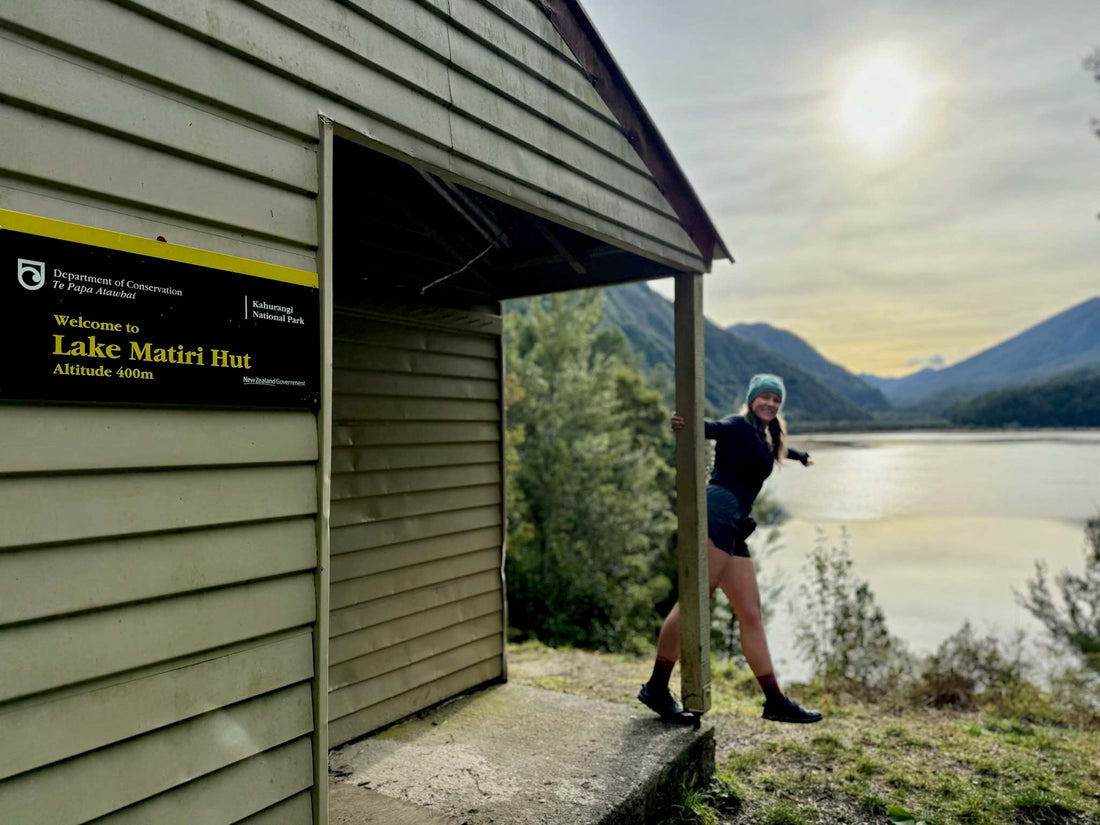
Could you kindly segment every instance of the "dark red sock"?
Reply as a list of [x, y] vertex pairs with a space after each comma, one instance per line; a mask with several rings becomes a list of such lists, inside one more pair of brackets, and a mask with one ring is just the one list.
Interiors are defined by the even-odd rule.
[[662, 657], [658, 656], [655, 662], [653, 671], [648, 683], [652, 689], [667, 691], [671, 674], [676, 662]]
[[766, 699], [773, 700], [782, 698], [784, 695], [780, 689], [774, 673], [770, 673], [756, 677], [760, 685], [764, 692]]

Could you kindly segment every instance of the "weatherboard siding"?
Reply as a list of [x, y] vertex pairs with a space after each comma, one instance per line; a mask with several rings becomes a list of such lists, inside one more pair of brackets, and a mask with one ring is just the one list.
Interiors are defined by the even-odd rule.
[[317, 241], [316, 221], [318, 112], [394, 152], [532, 211], [672, 265], [702, 269], [702, 260], [659, 188], [582, 70], [537, 5], [529, 0], [476, 0], [336, 3], [299, 0], [215, 0], [200, 5], [173, 0], [82, 0], [0, 1], [5, 137], [0, 147], [0, 206], [71, 219], [85, 208], [97, 225], [221, 250], [305, 268]]
[[[0, 0], [0, 208], [310, 271], [318, 270], [319, 114], [360, 140], [517, 206], [674, 267], [706, 268], [652, 177], [537, 3], [527, 0], [210, 0]], [[311, 698], [301, 653], [317, 622], [316, 572], [316, 418], [310, 414], [0, 405], [0, 661], [0, 720], [29, 735], [56, 711], [55, 727], [41, 747], [17, 747], [4, 737], [0, 808], [20, 822], [189, 821], [179, 812], [194, 809], [209, 823], [322, 821], [308, 791], [319, 765], [307, 760]], [[355, 481], [332, 537], [336, 591], [347, 604], [332, 613], [342, 631], [330, 640], [356, 702], [373, 691], [364, 675], [380, 667], [403, 667], [376, 677], [390, 696], [333, 720], [334, 743], [501, 674], [501, 639], [484, 634], [490, 616], [504, 616], [497, 553], [501, 540], [499, 397], [493, 394], [493, 360], [462, 350], [408, 350], [410, 371], [437, 375], [440, 398], [356, 395], [352, 384], [335, 414], [356, 423], [337, 430], [334, 472], [393, 471], [390, 493]], [[393, 600], [404, 593], [424, 620], [424, 659], [410, 645], [416, 630]], [[403, 553], [424, 571], [420, 581], [389, 566]], [[290, 639], [299, 653], [272, 663], [263, 652]], [[421, 470], [437, 471], [440, 489], [427, 490]], [[443, 579], [441, 560], [454, 553], [455, 576]], [[471, 482], [460, 490], [451, 471], [464, 468]], [[190, 697], [171, 693], [183, 684], [202, 684]]]
[[330, 741], [335, 746], [450, 696], [503, 674], [503, 479], [501, 461], [501, 384], [499, 332], [481, 333], [367, 318], [338, 308], [334, 328], [334, 369], [329, 650], [329, 701]]
[[311, 413], [0, 406], [0, 662], [0, 810], [15, 823], [60, 825], [93, 821], [149, 821], [142, 812], [178, 810], [182, 800], [212, 813], [201, 821], [235, 823], [313, 786], [311, 692], [315, 606], [316, 417]]

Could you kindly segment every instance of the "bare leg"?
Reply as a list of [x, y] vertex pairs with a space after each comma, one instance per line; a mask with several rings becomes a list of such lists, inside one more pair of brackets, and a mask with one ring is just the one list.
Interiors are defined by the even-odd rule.
[[732, 557], [720, 581], [720, 586], [734, 609], [739, 627], [742, 651], [754, 675], [760, 677], [774, 672], [762, 619], [760, 595], [752, 559], [743, 557]]
[[[678, 661], [680, 654], [680, 637], [679, 604], [676, 603], [666, 618], [660, 631], [657, 648], [657, 656], [672, 662]], [[713, 593], [729, 567], [729, 562], [735, 560], [728, 554], [721, 550], [708, 538], [707, 544], [708, 552], [708, 568], [709, 592]]]
[[726, 569], [720, 584], [736, 613], [740, 631], [742, 650], [752, 671], [757, 678], [765, 695], [763, 718], [771, 721], [791, 723], [812, 723], [822, 720], [821, 712], [806, 709], [783, 694], [775, 677], [761, 615], [759, 588], [751, 558], [734, 557]]
[[[752, 560], [744, 557], [730, 557], [708, 540], [708, 566], [710, 592], [720, 585], [735, 610], [739, 625], [742, 650], [765, 695], [763, 718], [772, 721], [794, 723], [810, 723], [820, 721], [823, 715], [819, 712], [805, 709], [782, 693], [775, 676], [763, 624], [759, 589]], [[658, 641], [657, 661], [649, 683], [643, 686], [637, 698], [670, 722], [693, 718], [688, 714], [682, 713], [667, 690], [668, 677], [680, 653], [679, 636], [679, 607], [677, 603], [664, 622]]]

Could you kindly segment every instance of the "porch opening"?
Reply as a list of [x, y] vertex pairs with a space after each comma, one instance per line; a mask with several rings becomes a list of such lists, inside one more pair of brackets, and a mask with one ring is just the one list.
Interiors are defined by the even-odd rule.
[[506, 604], [503, 578], [504, 508], [502, 299], [674, 275], [668, 267], [494, 198], [436, 172], [421, 169], [350, 140], [336, 138], [333, 157], [333, 273], [332, 482], [329, 659], [329, 745], [335, 747], [479, 685], [506, 679]]

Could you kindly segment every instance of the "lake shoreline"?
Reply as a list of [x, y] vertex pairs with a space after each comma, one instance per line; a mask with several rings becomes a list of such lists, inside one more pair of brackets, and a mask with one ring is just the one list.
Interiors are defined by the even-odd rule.
[[965, 433], [984, 433], [991, 432], [1022, 433], [1051, 431], [1100, 432], [1100, 427], [1040, 426], [994, 427], [966, 427], [944, 420], [914, 421], [856, 421], [820, 422], [786, 421], [788, 434], [801, 435], [810, 433], [825, 434], [838, 432], [861, 433], [947, 431]]
[[1024, 629], [1037, 636], [1040, 628], [1019, 607], [1014, 596], [1034, 573], [1035, 561], [1045, 561], [1053, 574], [1062, 569], [1080, 570], [1085, 524], [1100, 511], [1100, 430], [1035, 429], [1031, 430], [961, 430], [810, 433], [792, 436], [791, 443], [812, 453], [815, 463], [809, 470], [787, 461], [769, 478], [765, 488], [769, 501], [781, 508], [788, 518], [778, 526], [780, 551], [760, 558], [763, 575], [785, 579], [788, 586], [782, 605], [777, 604], [769, 634], [776, 658], [799, 670], [794, 644], [795, 629], [786, 599], [796, 595], [808, 555], [817, 542], [848, 546], [856, 575], [869, 584], [884, 611], [891, 631], [922, 653], [932, 649], [969, 619], [976, 628]]

